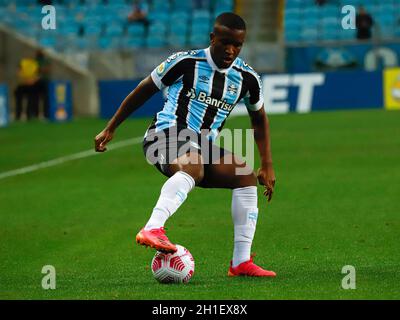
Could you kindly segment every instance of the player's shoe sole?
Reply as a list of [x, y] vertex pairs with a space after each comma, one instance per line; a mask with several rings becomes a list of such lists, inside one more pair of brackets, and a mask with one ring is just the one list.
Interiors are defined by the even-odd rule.
[[229, 270], [227, 275], [230, 277], [248, 277], [276, 277], [276, 273], [272, 271], [268, 271], [270, 272], [269, 274], [259, 275], [255, 275], [239, 274], [235, 274], [233, 273]]
[[141, 245], [148, 247], [154, 248], [158, 251], [165, 253], [175, 253], [177, 250], [176, 246], [171, 243], [170, 242], [163, 239], [154, 235], [149, 231], [145, 231], [143, 228], [136, 236], [136, 242]]

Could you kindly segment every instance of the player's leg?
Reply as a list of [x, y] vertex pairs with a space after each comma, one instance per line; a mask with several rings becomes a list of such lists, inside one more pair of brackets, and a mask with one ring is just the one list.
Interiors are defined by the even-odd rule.
[[146, 225], [137, 235], [136, 241], [140, 244], [152, 247], [160, 251], [169, 252], [174, 252], [177, 250], [175, 245], [171, 243], [165, 234], [164, 227], [166, 222], [178, 209], [186, 199], [189, 193], [194, 187], [197, 182], [201, 181], [203, 174], [203, 168], [201, 155], [195, 152], [182, 155], [169, 164], [163, 166], [163, 173], [170, 177], [162, 186], [159, 198]]
[[[150, 218], [143, 229], [139, 233], [136, 238], [138, 243], [156, 248], [158, 250], [168, 252], [176, 252], [176, 246], [171, 243], [165, 235], [164, 226], [166, 222], [178, 209], [183, 203], [194, 186], [202, 180], [204, 174], [203, 159], [199, 152], [194, 150], [180, 154], [178, 148], [181, 149], [183, 143], [177, 143], [172, 139], [168, 139], [167, 147], [161, 143], [157, 146], [158, 156], [162, 155], [162, 159], [166, 159], [166, 164], [164, 160], [157, 166], [160, 171], [169, 178], [162, 187], [159, 198], [153, 210]], [[171, 155], [171, 150], [176, 150], [177, 158]]]
[[18, 85], [14, 92], [16, 104], [16, 109], [15, 118], [16, 120], [20, 120], [21, 118], [23, 106], [24, 88], [22, 85]]
[[39, 112], [39, 95], [36, 89], [37, 87], [35, 83], [34, 85], [32, 85], [28, 86], [27, 95], [28, 100], [27, 109], [28, 119], [34, 119], [38, 118]]
[[145, 227], [146, 230], [163, 227], [167, 220], [169, 218], [176, 212], [186, 199], [190, 191], [202, 180], [204, 170], [201, 155], [196, 152], [190, 152], [192, 153], [185, 154], [172, 161], [172, 164], [166, 164], [162, 166], [162, 172], [170, 178], [162, 186], [159, 198], [154, 208], [151, 216]]
[[233, 257], [228, 274], [230, 276], [247, 275], [245, 276], [275, 276], [275, 272], [265, 270], [254, 264], [251, 255], [251, 248], [255, 233], [258, 215], [257, 184], [257, 178], [253, 171], [238, 157], [231, 153], [225, 151], [223, 155], [217, 163], [205, 165], [205, 173], [204, 178], [200, 186], [207, 188], [228, 188], [233, 190], [232, 195], [232, 217], [234, 225], [234, 244]]

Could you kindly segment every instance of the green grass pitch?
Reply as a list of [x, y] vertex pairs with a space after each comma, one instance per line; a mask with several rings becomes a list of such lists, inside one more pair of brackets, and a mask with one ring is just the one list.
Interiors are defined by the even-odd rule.
[[[178, 212], [167, 222], [168, 234], [171, 240], [187, 247], [195, 257], [196, 271], [188, 285], [160, 285], [153, 279], [149, 265], [155, 251], [134, 244], [134, 236], [147, 220], [156, 201], [165, 177], [145, 161], [140, 144], [69, 162], [30, 173], [0, 180], [0, 299], [400, 299], [400, 112], [366, 110], [362, 111], [332, 112], [270, 116], [273, 154], [277, 183], [273, 201], [267, 205], [259, 187], [259, 220], [253, 248], [256, 263], [278, 272], [276, 279], [228, 278], [226, 274], [232, 251], [233, 229], [230, 210], [231, 194], [229, 190], [207, 190], [196, 188]], [[102, 129], [106, 121], [89, 119], [79, 119], [67, 124], [21, 123], [0, 129], [0, 173], [92, 148], [94, 135]], [[116, 133], [115, 142], [143, 135], [150, 119], [127, 120]], [[41, 286], [43, 265], [53, 265], [56, 270], [56, 290], [44, 290]], [[342, 268], [347, 264], [356, 268], [356, 290], [342, 290]], [[249, 128], [248, 117], [236, 117], [227, 121], [228, 128]]]

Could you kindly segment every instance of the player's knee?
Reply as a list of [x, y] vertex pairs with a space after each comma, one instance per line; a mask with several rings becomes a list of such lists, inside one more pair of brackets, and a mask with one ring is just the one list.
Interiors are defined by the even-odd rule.
[[196, 184], [200, 183], [204, 176], [204, 168], [202, 158], [200, 154], [194, 153], [189, 153], [180, 157], [174, 161], [172, 167], [174, 172], [178, 171], [182, 171], [188, 174], [195, 180]]
[[191, 176], [194, 180], [196, 184], [200, 183], [203, 180], [204, 176], [204, 167], [202, 164], [198, 164], [196, 165], [188, 165], [183, 167], [182, 170], [183, 171]]

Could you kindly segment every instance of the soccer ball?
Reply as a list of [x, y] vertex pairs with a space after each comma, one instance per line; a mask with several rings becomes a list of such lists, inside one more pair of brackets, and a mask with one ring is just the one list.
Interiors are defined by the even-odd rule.
[[164, 253], [157, 251], [155, 255], [152, 260], [151, 267], [153, 275], [156, 280], [161, 283], [187, 283], [191, 278], [193, 276], [195, 265], [193, 257], [187, 249], [180, 245], [176, 245], [177, 250], [174, 254], [168, 253]]

